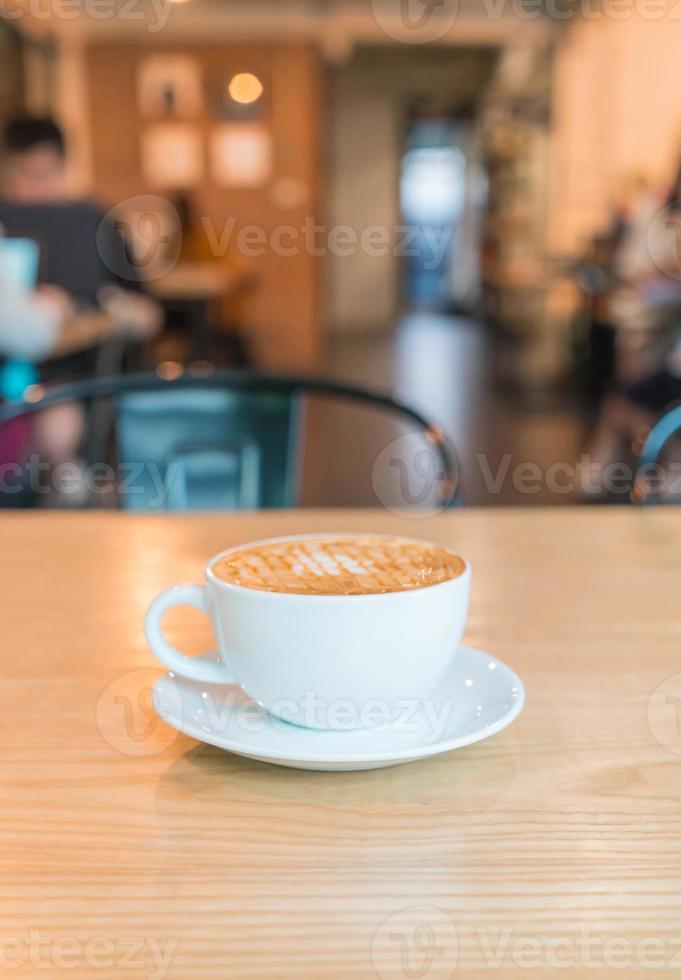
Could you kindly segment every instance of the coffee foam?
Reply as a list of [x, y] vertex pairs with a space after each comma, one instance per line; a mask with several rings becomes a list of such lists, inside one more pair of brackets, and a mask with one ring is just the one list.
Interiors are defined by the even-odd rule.
[[409, 591], [437, 584], [458, 577], [465, 569], [464, 561], [440, 547], [406, 539], [364, 536], [352, 537], [338, 537], [293, 539], [248, 547], [231, 553], [218, 560], [213, 567], [214, 574], [227, 583], [255, 590], [295, 594], [322, 595], [359, 595]]

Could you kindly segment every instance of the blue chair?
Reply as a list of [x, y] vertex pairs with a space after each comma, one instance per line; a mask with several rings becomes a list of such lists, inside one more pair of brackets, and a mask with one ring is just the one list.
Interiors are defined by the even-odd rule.
[[384, 394], [316, 378], [262, 375], [254, 372], [216, 370], [195, 375], [189, 371], [167, 380], [156, 374], [98, 377], [33, 392], [30, 400], [0, 407], [0, 423], [59, 404], [78, 402], [85, 406], [91, 422], [86, 456], [89, 463], [99, 463], [113, 456], [117, 467], [118, 506], [133, 511], [284, 508], [298, 504], [303, 456], [303, 413], [306, 396], [319, 395], [377, 408], [421, 431], [436, 457], [439, 497], [444, 505], [458, 503], [458, 466], [455, 454], [438, 430], [419, 413]]
[[299, 399], [282, 394], [262, 392], [250, 396], [242, 392], [201, 387], [170, 388], [166, 385], [159, 391], [132, 391], [115, 397], [116, 439], [119, 468], [127, 471], [132, 480], [130, 491], [121, 498], [126, 509], [148, 510], [161, 482], [166, 496], [165, 505], [168, 510], [239, 509], [292, 506], [297, 499], [299, 415]]
[[659, 493], [660, 487], [654, 485], [654, 477], [659, 477], [660, 465], [660, 457], [665, 446], [674, 435], [681, 430], [681, 404], [672, 408], [657, 421], [646, 438], [640, 453], [635, 484], [634, 498], [637, 503], [644, 505], [659, 502]]

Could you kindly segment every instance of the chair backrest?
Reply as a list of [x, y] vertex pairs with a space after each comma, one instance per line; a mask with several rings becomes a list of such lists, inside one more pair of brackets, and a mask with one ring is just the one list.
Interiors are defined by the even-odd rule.
[[116, 441], [119, 470], [131, 476], [128, 491], [120, 495], [121, 504], [125, 509], [146, 510], [161, 507], [168, 510], [243, 509], [292, 506], [297, 502], [299, 446], [298, 398], [285, 394], [205, 389], [165, 390], [121, 394], [115, 399]]
[[[61, 404], [79, 401], [87, 406], [90, 423], [88, 463], [103, 463], [112, 444], [118, 470], [117, 503], [129, 510], [178, 510], [282, 508], [298, 504], [303, 454], [303, 409], [307, 396], [324, 396], [340, 403], [347, 401], [391, 414], [396, 421], [420, 432], [433, 458], [434, 483], [441, 506], [458, 503], [458, 466], [454, 452], [440, 432], [419, 413], [384, 394], [316, 378], [292, 376], [267, 376], [251, 372], [214, 370], [197, 375], [188, 371], [168, 381], [154, 374], [101, 377], [66, 384], [34, 393], [32, 400], [0, 407], [0, 423]], [[397, 477], [401, 473], [393, 456], [388, 461]]]
[[655, 503], [659, 498], [659, 484], [661, 477], [660, 457], [665, 446], [675, 434], [681, 430], [681, 405], [677, 405], [664, 414], [656, 423], [651, 430], [645, 440], [639, 456], [634, 496], [637, 503], [645, 505]]

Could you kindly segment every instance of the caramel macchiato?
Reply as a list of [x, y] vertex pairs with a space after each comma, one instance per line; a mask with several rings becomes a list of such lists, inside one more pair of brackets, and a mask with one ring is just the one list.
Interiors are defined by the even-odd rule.
[[213, 564], [213, 573], [226, 583], [256, 590], [301, 595], [356, 595], [390, 593], [419, 589], [454, 579], [463, 573], [466, 566], [463, 560], [440, 547], [408, 539], [373, 536], [322, 536], [291, 539], [260, 544], [229, 553]]

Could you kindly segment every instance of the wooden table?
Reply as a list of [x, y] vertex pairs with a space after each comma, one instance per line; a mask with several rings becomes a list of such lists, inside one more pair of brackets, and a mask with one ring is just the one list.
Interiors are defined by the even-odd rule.
[[[656, 970], [679, 977], [681, 954], [681, 512], [675, 510], [567, 509], [461, 511], [426, 520], [406, 520], [370, 511], [302, 512], [188, 518], [26, 513], [1, 515], [2, 565], [2, 915], [0, 965], [21, 964], [7, 975], [205, 978], [494, 977], [650, 977]], [[435, 759], [373, 772], [330, 774], [288, 770], [241, 759], [175, 734], [150, 713], [148, 691], [159, 671], [143, 640], [143, 615], [152, 596], [172, 582], [199, 579], [204, 559], [225, 546], [270, 534], [337, 529], [395, 532], [427, 537], [461, 550], [474, 564], [472, 608], [465, 640], [510, 662], [527, 684], [527, 708], [514, 725], [489, 741]], [[183, 609], [171, 623], [173, 639], [189, 650], [206, 647], [208, 629], [197, 613]]]
[[244, 273], [230, 268], [219, 262], [191, 262], [185, 261], [180, 263], [163, 276], [149, 282], [149, 292], [161, 301], [206, 301], [219, 300], [239, 286], [244, 281]]
[[149, 291], [165, 308], [167, 317], [174, 321], [173, 311], [182, 317], [183, 327], [193, 340], [191, 358], [211, 360], [211, 328], [222, 323], [222, 332], [233, 333], [235, 324], [223, 324], [223, 311], [219, 306], [237, 294], [239, 290], [248, 280], [250, 275], [243, 270], [229, 268], [223, 264], [215, 261], [201, 262], [182, 261], [163, 276], [148, 283]]

